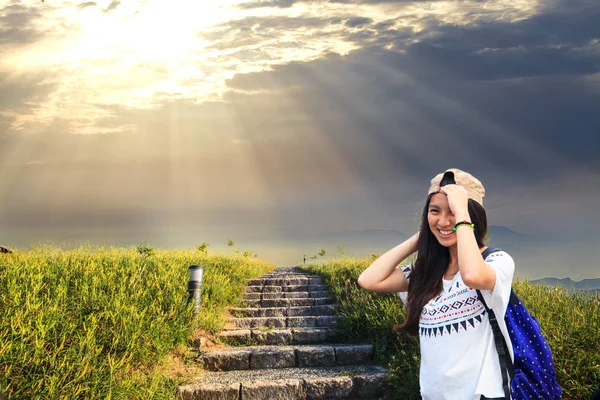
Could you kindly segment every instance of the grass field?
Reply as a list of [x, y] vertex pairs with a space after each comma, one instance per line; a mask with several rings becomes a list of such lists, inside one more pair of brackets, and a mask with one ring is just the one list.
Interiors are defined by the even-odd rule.
[[[223, 316], [227, 306], [234, 303], [244, 291], [246, 280], [266, 273], [273, 265], [242, 256], [213, 255], [195, 251], [163, 251], [141, 246], [136, 249], [110, 249], [82, 247], [69, 252], [51, 247], [41, 247], [25, 252], [0, 255], [0, 307], [2, 314], [0, 321], [0, 391], [8, 394], [10, 399], [74, 399], [163, 399], [174, 398], [178, 380], [165, 370], [168, 356], [191, 340], [196, 328], [208, 332], [218, 332], [224, 323]], [[202, 311], [196, 320], [187, 301], [188, 265], [201, 264], [205, 269], [202, 294]]]
[[[247, 279], [258, 277], [272, 269], [273, 265], [242, 255], [226, 256], [194, 250], [168, 251], [139, 246], [131, 249], [114, 249], [83, 247], [68, 252], [52, 247], [39, 247], [28, 251], [0, 255], [0, 391], [8, 394], [10, 399], [141, 399], [176, 399], [176, 387], [190, 376], [174, 370], [173, 358], [180, 364], [194, 361], [183, 353], [192, 346], [198, 332], [216, 333], [223, 327], [227, 307], [239, 301]], [[371, 259], [341, 259], [305, 267], [309, 271], [323, 275], [346, 320], [347, 341], [367, 341], [375, 344], [378, 360], [387, 364], [392, 373], [395, 394], [402, 399], [419, 399], [418, 377], [419, 359], [417, 338], [401, 339], [390, 328], [404, 319], [404, 309], [396, 295], [369, 292], [356, 286], [357, 277], [369, 264]], [[567, 399], [585, 399], [600, 382], [600, 313], [598, 301], [592, 297], [568, 293], [564, 290], [519, 282], [514, 286], [530, 311], [538, 318], [554, 353], [559, 381]], [[195, 319], [187, 302], [188, 267], [191, 263], [205, 266], [201, 313]]]
[[[372, 263], [370, 259], [342, 259], [319, 265], [315, 263], [306, 266], [305, 270], [325, 276], [326, 282], [340, 306], [339, 310], [346, 318], [346, 331], [350, 341], [370, 340], [376, 342], [376, 350], [380, 361], [388, 364], [392, 374], [394, 393], [401, 399], [418, 399], [419, 344], [417, 338], [399, 338], [392, 329], [393, 325], [403, 322], [405, 315], [404, 307], [396, 294], [370, 292], [359, 287], [356, 283], [358, 275]], [[515, 282], [514, 288], [528, 309], [538, 320], [553, 352], [558, 380], [563, 389], [564, 399], [571, 400], [588, 399], [593, 391], [600, 383], [600, 308], [598, 297], [590, 293], [569, 293], [564, 289], [534, 285], [526, 282]]]

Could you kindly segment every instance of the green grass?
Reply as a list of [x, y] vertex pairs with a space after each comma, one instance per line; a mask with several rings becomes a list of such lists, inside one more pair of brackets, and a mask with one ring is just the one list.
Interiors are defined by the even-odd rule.
[[[178, 380], [169, 375], [163, 366], [166, 356], [191, 339], [196, 329], [214, 333], [223, 327], [225, 309], [240, 298], [248, 279], [257, 277], [273, 269], [273, 265], [246, 257], [215, 255], [190, 250], [172, 251], [154, 250], [150, 248], [125, 249], [80, 247], [69, 252], [52, 247], [39, 247], [28, 251], [0, 255], [0, 307], [2, 314], [0, 321], [0, 393], [7, 393], [10, 399], [61, 399], [86, 398], [101, 399], [174, 398]], [[202, 294], [202, 310], [197, 318], [193, 317], [191, 306], [187, 304], [188, 265], [201, 264], [205, 269]]]
[[[172, 371], [171, 359], [178, 358], [177, 365], [193, 362], [194, 356], [186, 357], [185, 352], [197, 331], [215, 333], [222, 329], [227, 307], [239, 303], [247, 280], [260, 276], [272, 269], [273, 265], [247, 257], [218, 255], [191, 250], [167, 251], [148, 248], [124, 249], [82, 247], [67, 252], [53, 247], [39, 247], [28, 251], [0, 255], [0, 391], [8, 394], [10, 399], [89, 399], [175, 399], [177, 387], [189, 377]], [[353, 342], [367, 341], [375, 343], [377, 361], [386, 363], [391, 371], [396, 397], [406, 399], [418, 399], [418, 338], [400, 339], [391, 328], [404, 319], [404, 309], [396, 295], [369, 292], [356, 286], [356, 278], [370, 263], [371, 259], [343, 259], [320, 265], [307, 266], [308, 270], [325, 276], [327, 284], [339, 303], [340, 311], [346, 318], [344, 339]], [[532, 313], [538, 318], [554, 352], [559, 381], [565, 392], [565, 399], [585, 399], [600, 381], [600, 314], [598, 302], [588, 296], [568, 294], [565, 290], [537, 286], [523, 282], [515, 284], [516, 290]], [[198, 263], [205, 267], [201, 313], [195, 319], [187, 302], [187, 266]]]
[[[419, 344], [417, 338], [399, 338], [392, 329], [393, 325], [401, 323], [405, 317], [404, 307], [396, 294], [370, 292], [359, 287], [356, 282], [360, 273], [370, 265], [372, 259], [345, 258], [325, 263], [304, 266], [307, 271], [324, 276], [327, 285], [339, 304], [339, 312], [345, 316], [345, 330], [348, 341], [369, 341], [375, 345], [377, 359], [386, 364], [392, 373], [391, 378], [395, 396], [399, 399], [419, 399]], [[595, 387], [600, 384], [600, 308], [598, 299], [589, 294], [570, 293], [563, 289], [546, 287], [531, 284], [525, 281], [514, 283], [515, 290], [531, 313], [537, 318], [552, 349], [559, 383], [563, 387], [564, 400], [579, 400], [589, 398]]]

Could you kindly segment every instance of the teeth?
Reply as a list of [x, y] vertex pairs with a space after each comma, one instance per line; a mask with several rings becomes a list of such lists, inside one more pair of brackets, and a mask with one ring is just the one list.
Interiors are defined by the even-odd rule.
[[453, 231], [451, 230], [447, 231], [439, 230], [440, 233], [444, 235], [448, 235], [452, 233]]

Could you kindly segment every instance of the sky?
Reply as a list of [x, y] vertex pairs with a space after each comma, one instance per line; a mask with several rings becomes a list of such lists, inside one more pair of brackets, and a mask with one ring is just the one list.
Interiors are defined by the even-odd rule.
[[80, 1], [0, 1], [0, 244], [19, 248], [50, 242], [65, 246], [80, 242], [128, 247], [144, 242], [162, 248], [192, 248], [206, 241], [214, 251], [249, 250], [278, 265], [294, 265], [325, 247], [328, 256], [380, 254], [394, 243], [364, 244], [342, 238], [372, 232], [409, 236], [416, 231], [431, 177], [448, 168], [460, 168], [477, 176], [487, 189], [484, 201], [490, 225], [509, 228], [519, 277], [600, 277], [598, 241], [600, 221], [600, 7], [598, 0], [466, 0], [456, 1], [358, 0]]

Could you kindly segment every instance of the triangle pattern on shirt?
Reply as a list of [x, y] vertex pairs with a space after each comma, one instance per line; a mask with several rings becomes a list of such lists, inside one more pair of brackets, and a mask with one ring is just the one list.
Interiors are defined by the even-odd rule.
[[445, 336], [464, 332], [475, 327], [484, 321], [485, 309], [483, 305], [479, 300], [477, 296], [476, 290], [464, 284], [460, 275], [459, 273], [452, 281], [445, 280], [443, 284], [443, 288], [442, 292], [432, 299], [423, 307], [422, 314], [419, 325], [419, 332], [421, 336], [433, 338], [440, 336]]

